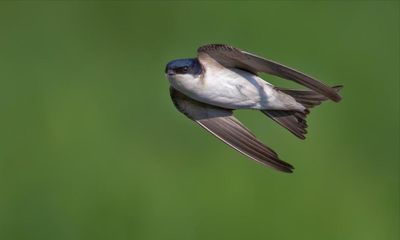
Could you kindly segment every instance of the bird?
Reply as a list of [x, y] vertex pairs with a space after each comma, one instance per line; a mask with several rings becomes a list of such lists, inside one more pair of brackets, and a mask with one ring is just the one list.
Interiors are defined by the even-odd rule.
[[[264, 144], [245, 126], [233, 115], [234, 110], [249, 109], [260, 111], [299, 138], [305, 139], [307, 124], [306, 119], [311, 109], [327, 99], [338, 103], [341, 99], [339, 92], [343, 85], [329, 86], [312, 77], [274, 61], [256, 55], [226, 44], [208, 44], [198, 47], [197, 52], [197, 57], [173, 60], [167, 63], [165, 70], [165, 74], [170, 86], [170, 96], [176, 109], [195, 122], [226, 144], [251, 159], [277, 170], [288, 173], [292, 173], [294, 169], [292, 165], [280, 159], [276, 152]], [[260, 77], [259, 73], [265, 73], [298, 83], [309, 90], [288, 89], [274, 86]]]

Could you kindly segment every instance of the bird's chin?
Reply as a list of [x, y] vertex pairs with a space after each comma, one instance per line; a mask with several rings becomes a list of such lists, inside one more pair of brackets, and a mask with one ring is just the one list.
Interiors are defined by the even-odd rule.
[[166, 77], [169, 83], [173, 86], [174, 86], [180, 81], [176, 78], [178, 78], [176, 74], [166, 74]]
[[167, 73], [166, 75], [165, 73], [166, 78], [170, 81], [175, 79], [176, 74]]

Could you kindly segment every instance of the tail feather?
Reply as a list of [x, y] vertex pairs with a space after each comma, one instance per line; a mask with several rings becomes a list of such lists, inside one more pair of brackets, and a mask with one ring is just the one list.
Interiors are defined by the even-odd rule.
[[[325, 96], [313, 91], [301, 90], [295, 90], [285, 89], [277, 88], [281, 91], [293, 97], [296, 101], [300, 103], [307, 108], [311, 108], [315, 106], [319, 105], [324, 101], [329, 99], [329, 98]], [[336, 86], [332, 87], [336, 92], [336, 93], [340, 91], [341, 90], [343, 86], [339, 85], [341, 86]]]
[[300, 114], [300, 112], [284, 110], [262, 110], [262, 112], [275, 121], [279, 124], [287, 129], [296, 136], [301, 139], [305, 139], [305, 135], [307, 132], [306, 127], [307, 129], [306, 117], [307, 116], [303, 113]]
[[[303, 112], [296, 111], [290, 110], [262, 110], [262, 112], [275, 121], [279, 124], [287, 129], [296, 136], [301, 139], [305, 139], [305, 135], [307, 132], [306, 128], [308, 127], [306, 120], [306, 118], [309, 113], [309, 109], [321, 104], [324, 101], [330, 99], [314, 91], [298, 90], [283, 89], [277, 88], [281, 91], [293, 97], [298, 102], [302, 104], [307, 109]], [[335, 86], [331, 87], [338, 92], [341, 90], [342, 86]]]

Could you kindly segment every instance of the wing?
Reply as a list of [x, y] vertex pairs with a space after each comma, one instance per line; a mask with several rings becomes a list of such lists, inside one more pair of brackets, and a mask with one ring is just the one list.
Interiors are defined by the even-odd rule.
[[170, 90], [171, 97], [174, 104], [177, 109], [189, 118], [197, 123], [209, 132], [231, 147], [248, 157], [258, 162], [284, 172], [292, 172], [293, 166], [279, 159], [277, 154], [274, 151], [263, 144], [242, 124], [233, 116], [233, 111], [198, 102], [188, 97], [171, 87]]
[[337, 91], [315, 79], [300, 72], [275, 62], [238, 49], [228, 45], [220, 44], [211, 44], [202, 46], [198, 50], [198, 58], [203, 66], [211, 61], [215, 61], [226, 67], [231, 67], [240, 68], [256, 74], [259, 72], [265, 72], [286, 79], [294, 81], [319, 93], [336, 102], [340, 101], [341, 97], [337, 93]]

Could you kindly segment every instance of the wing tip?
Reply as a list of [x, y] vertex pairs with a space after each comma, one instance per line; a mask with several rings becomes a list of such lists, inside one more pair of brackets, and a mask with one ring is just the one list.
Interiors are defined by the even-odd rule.
[[336, 94], [332, 96], [329, 98], [335, 102], [339, 102], [343, 99], [342, 98], [340, 95]]
[[274, 167], [275, 169], [285, 173], [289, 173], [290, 174], [294, 172], [294, 167], [290, 165], [290, 167], [280, 167], [282, 166], [278, 167]]
[[277, 158], [272, 162], [264, 163], [270, 167], [274, 168], [276, 170], [287, 173], [293, 173], [295, 168], [294, 167], [294, 166]]
[[329, 98], [335, 102], [339, 102], [343, 99], [342, 98], [338, 93], [343, 89], [343, 85], [335, 85], [337, 86], [333, 86], [332, 88], [334, 91], [335, 93]]

